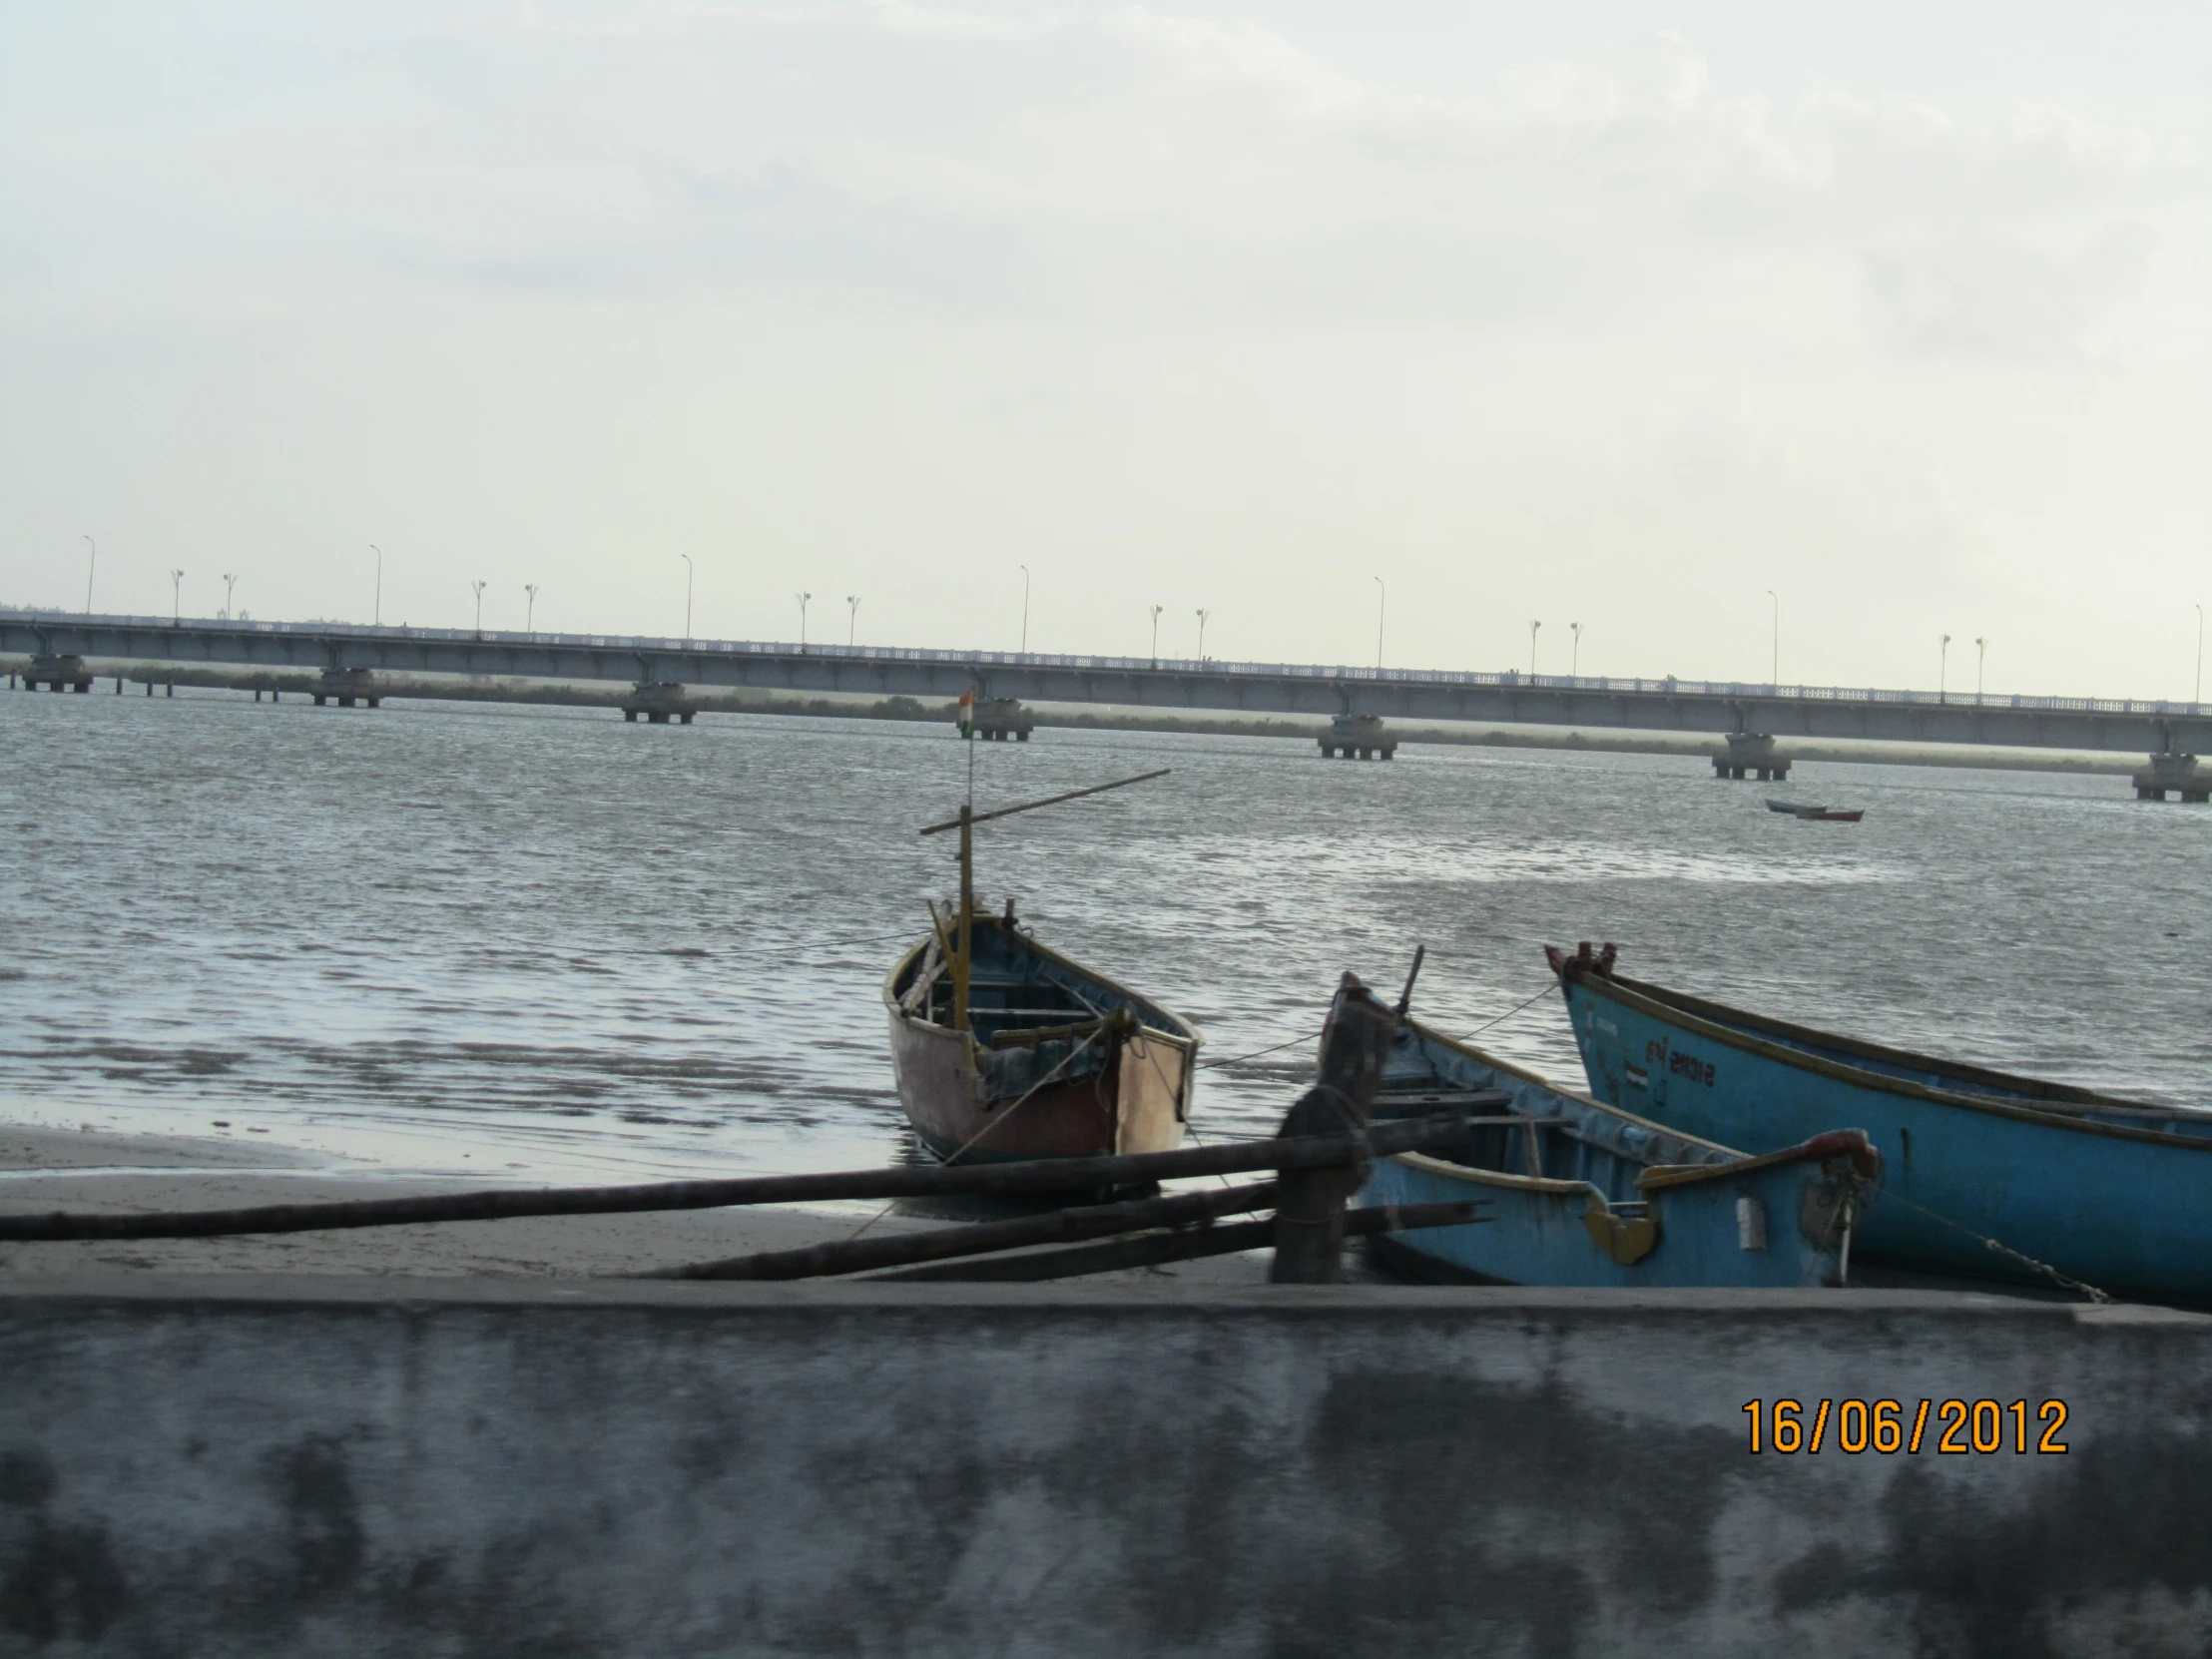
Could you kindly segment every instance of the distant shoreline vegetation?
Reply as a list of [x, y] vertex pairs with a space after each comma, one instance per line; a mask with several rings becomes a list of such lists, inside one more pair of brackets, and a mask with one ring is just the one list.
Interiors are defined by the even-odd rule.
[[[1792, 761], [1948, 767], [2100, 775], [2129, 775], [2142, 764], [2137, 758], [2045, 751], [1781, 740]], [[1708, 757], [1720, 739], [1716, 736], [1649, 734], [1540, 727], [1504, 728], [1391, 722], [1390, 729], [1404, 746], [1420, 745]], [[1027, 706], [1038, 729], [1156, 732], [1317, 741], [1328, 724], [1319, 718], [1244, 718], [1032, 703]], [[388, 700], [505, 703], [616, 709], [632, 694], [630, 687], [483, 676], [407, 675], [377, 672], [378, 695]], [[835, 694], [803, 698], [748, 689], [687, 688], [686, 703], [700, 713], [881, 720], [951, 726], [956, 704], [930, 704], [903, 694], [879, 699]], [[93, 667], [95, 676], [144, 684], [310, 695], [321, 689], [320, 676], [310, 671], [244, 671], [105, 662]], [[0, 657], [0, 675], [26, 673], [29, 659]]]

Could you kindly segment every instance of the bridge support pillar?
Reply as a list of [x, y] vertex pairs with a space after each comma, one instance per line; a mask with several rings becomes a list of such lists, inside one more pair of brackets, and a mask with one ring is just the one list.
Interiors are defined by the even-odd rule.
[[82, 656], [75, 654], [57, 655], [42, 655], [34, 657], [25, 679], [27, 689], [36, 690], [42, 684], [55, 694], [69, 689], [79, 693], [90, 693], [93, 677]]
[[372, 709], [380, 706], [381, 697], [372, 672], [358, 668], [328, 668], [323, 671], [319, 689], [314, 696], [315, 706], [322, 706], [326, 700], [334, 701], [339, 708], [352, 708], [359, 702]]
[[1034, 718], [1017, 699], [1009, 698], [978, 699], [974, 709], [972, 728], [974, 737], [986, 741], [1029, 741], [1034, 725]]
[[1711, 761], [1716, 779], [1742, 780], [1754, 777], [1762, 782], [1787, 780], [1794, 758], [1778, 749], [1772, 735], [1735, 733], [1727, 736], [1724, 746], [1712, 752]]
[[673, 719], [680, 724], [691, 725], [697, 712], [690, 704], [686, 689], [681, 683], [639, 681], [621, 705], [626, 722], [636, 722], [641, 716], [651, 724], [668, 724]]
[[1399, 740], [1396, 734], [1388, 729], [1380, 716], [1342, 715], [1333, 718], [1330, 730], [1319, 737], [1319, 746], [1324, 759], [1334, 758], [1340, 754], [1347, 760], [1392, 760]]
[[2151, 755], [2147, 766], [2132, 775], [2137, 800], [2165, 800], [2170, 791], [2184, 803], [2205, 804], [2212, 801], [2212, 772], [2201, 768], [2194, 755], [2166, 752]]

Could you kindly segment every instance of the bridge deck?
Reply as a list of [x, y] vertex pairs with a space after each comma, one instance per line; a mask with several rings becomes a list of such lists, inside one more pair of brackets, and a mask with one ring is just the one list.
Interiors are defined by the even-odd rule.
[[1548, 675], [939, 650], [590, 635], [112, 616], [0, 609], [0, 651], [186, 664], [517, 676], [952, 699], [964, 691], [1034, 701], [1236, 712], [1540, 724], [1633, 731], [1700, 732], [2152, 753], [2212, 750], [2212, 706], [2188, 703]]

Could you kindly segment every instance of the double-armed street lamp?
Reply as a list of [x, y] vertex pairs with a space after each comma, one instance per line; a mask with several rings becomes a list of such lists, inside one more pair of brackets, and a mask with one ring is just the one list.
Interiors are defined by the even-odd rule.
[[236, 581], [239, 579], [237, 575], [226, 573], [222, 577], [226, 587], [226, 597], [224, 611], [224, 620], [229, 621], [235, 620], [233, 595]]
[[469, 583], [475, 597], [475, 635], [479, 640], [482, 636], [481, 611], [482, 593], [489, 584], [483, 580], [476, 580]]
[[536, 594], [539, 590], [539, 585], [534, 583], [524, 584], [527, 598], [526, 603], [526, 632], [534, 632], [534, 602]]
[[803, 654], [807, 647], [807, 608], [812, 597], [811, 592], [801, 592], [796, 595], [801, 613], [800, 649]]
[[180, 568], [173, 568], [170, 573], [173, 581], [173, 626], [181, 626], [181, 578], [185, 572]]
[[1157, 637], [1159, 618], [1165, 607], [1155, 603], [1149, 607], [1152, 623], [1151, 660], [1156, 667], [1158, 662]]

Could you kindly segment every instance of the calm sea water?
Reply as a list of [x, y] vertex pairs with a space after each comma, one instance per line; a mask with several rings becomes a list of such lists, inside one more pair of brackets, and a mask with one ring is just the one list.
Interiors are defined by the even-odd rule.
[[[890, 1083], [878, 984], [891, 958], [923, 925], [922, 899], [951, 890], [950, 838], [914, 834], [958, 808], [968, 755], [945, 727], [709, 715], [693, 728], [627, 725], [607, 712], [414, 705], [351, 712], [217, 693], [114, 697], [0, 694], [0, 1117], [28, 1124], [238, 1137], [371, 1160], [391, 1171], [507, 1170], [558, 1180], [847, 1167], [883, 1161], [905, 1143]], [[1851, 766], [1803, 767], [1787, 794], [1868, 808], [1862, 827], [1809, 826], [1764, 812], [1759, 786], [1718, 784], [1690, 759], [1409, 748], [1391, 765], [1332, 762], [1287, 741], [1045, 732], [1029, 745], [975, 745], [977, 805], [1010, 804], [1167, 765], [1170, 778], [979, 830], [980, 887], [994, 902], [1011, 893], [1042, 938], [1195, 1018], [1209, 1042], [1196, 1120], [1214, 1135], [1267, 1133], [1295, 1093], [1337, 973], [1348, 967], [1393, 993], [1416, 943], [1428, 946], [1417, 1010], [1454, 1033], [1486, 1025], [1485, 1045], [1580, 1083], [1541, 944], [1613, 938], [1632, 973], [1812, 1024], [2158, 1101], [2212, 1103], [2212, 811], [2133, 803], [2122, 780]]]

